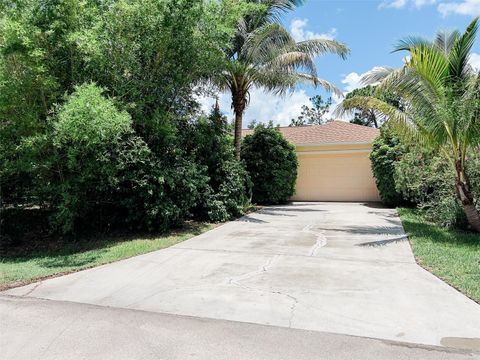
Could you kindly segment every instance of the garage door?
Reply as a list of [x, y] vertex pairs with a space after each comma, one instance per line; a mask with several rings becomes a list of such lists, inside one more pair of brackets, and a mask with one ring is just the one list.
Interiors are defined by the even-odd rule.
[[304, 201], [379, 201], [379, 196], [372, 173], [370, 161], [368, 157], [368, 152], [340, 153], [321, 152], [313, 154], [303, 153], [298, 153], [299, 163], [299, 168], [296, 186], [296, 193], [291, 200]]

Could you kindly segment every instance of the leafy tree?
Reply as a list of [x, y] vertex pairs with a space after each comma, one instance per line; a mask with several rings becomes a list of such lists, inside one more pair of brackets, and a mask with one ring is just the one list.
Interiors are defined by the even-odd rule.
[[223, 59], [222, 49], [230, 46], [230, 39], [242, 8], [233, 1], [207, 2], [200, 0], [163, 0], [127, 1], [112, 1], [105, 9], [94, 27], [88, 29], [81, 34], [78, 41], [84, 57], [88, 59], [85, 70], [92, 75], [98, 84], [108, 89], [109, 93], [124, 105], [132, 116], [136, 130], [158, 156], [174, 152], [177, 122], [187, 121], [198, 109], [198, 104], [193, 95], [198, 87], [214, 73], [218, 73]]
[[[128, 170], [132, 162], [146, 161], [149, 155], [149, 150], [145, 143], [133, 133], [131, 116], [126, 112], [118, 110], [112, 101], [102, 96], [100, 88], [92, 84], [77, 86], [73, 94], [68, 97], [64, 105], [58, 108], [55, 115], [51, 120], [51, 132], [46, 136], [41, 135], [29, 139], [24, 146], [34, 152], [32, 170], [38, 174], [41, 182], [37, 187], [53, 213], [54, 224], [64, 233], [74, 232], [80, 219], [87, 221], [92, 219], [93, 209], [98, 216], [106, 207], [114, 203], [112, 195], [120, 185], [123, 171]], [[48, 156], [48, 161], [42, 161], [41, 157]], [[44, 165], [37, 170], [38, 163]]]
[[[218, 169], [217, 177], [211, 182], [202, 159], [193, 157], [187, 150], [182, 131], [198, 119], [198, 105], [194, 97], [203, 82], [217, 72], [224, 56], [223, 49], [228, 48], [237, 23], [246, 6], [244, 1], [162, 0], [112, 0], [102, 1], [64, 0], [23, 0], [2, 2], [0, 16], [0, 165], [1, 205], [34, 205], [53, 213], [55, 228], [63, 232], [74, 232], [84, 225], [91, 228], [102, 222], [106, 225], [119, 218], [130, 227], [163, 230], [180, 223], [204, 200], [203, 194], [216, 182], [215, 194], [228, 200], [223, 204], [232, 217], [234, 205], [248, 198], [248, 191], [237, 179], [247, 179], [242, 164], [227, 164]], [[233, 155], [233, 143], [228, 134], [222, 134], [227, 144], [217, 150]], [[121, 123], [126, 126], [121, 129], [115, 127]], [[102, 88], [89, 85], [93, 81]], [[219, 159], [227, 155], [218, 153]]]
[[74, 34], [91, 25], [93, 12], [90, 2], [75, 0], [51, 1], [26, 1], [2, 2], [0, 17], [0, 139], [0, 186], [8, 197], [3, 199], [10, 204], [23, 204], [35, 201], [32, 197], [32, 177], [25, 169], [25, 160], [17, 150], [24, 138], [45, 132], [47, 127], [47, 119], [55, 103], [62, 102], [65, 91], [72, 91], [75, 79], [80, 76], [84, 63], [74, 40]]
[[311, 83], [316, 86], [321, 86], [330, 91], [340, 93], [333, 85], [324, 80], [318, 78], [313, 56], [332, 53], [345, 58], [349, 51], [345, 45], [334, 40], [316, 39], [296, 42], [289, 33], [278, 21], [280, 14], [292, 10], [303, 2], [299, 0], [261, 0], [249, 2], [261, 5], [239, 20], [236, 33], [232, 39], [232, 45], [225, 50], [225, 59], [222, 63], [223, 69], [213, 80], [221, 90], [230, 90], [232, 97], [232, 106], [235, 116], [235, 137], [234, 141], [237, 159], [240, 158], [241, 135], [243, 114], [249, 100], [249, 93], [252, 87], [258, 87], [281, 94], [298, 83], [303, 82]]
[[455, 190], [458, 201], [462, 204], [465, 214], [472, 229], [480, 233], [480, 215], [475, 205], [466, 157], [467, 153], [480, 144], [480, 119], [479, 115], [480, 85], [480, 78], [468, 62], [478, 29], [478, 17], [469, 24], [464, 33], [454, 32], [439, 32], [434, 42], [412, 36], [401, 41], [395, 51], [409, 51], [410, 58], [401, 69], [382, 68], [374, 70], [366, 76], [366, 80], [372, 82], [381, 81], [377, 88], [378, 95], [390, 91], [399, 95], [405, 103], [405, 107], [400, 109], [376, 97], [368, 96], [358, 96], [343, 101], [343, 109], [363, 108], [373, 109], [388, 118], [389, 123], [396, 128], [402, 138], [412, 140], [421, 145], [426, 149], [440, 153], [449, 161], [451, 170], [455, 176]]
[[257, 126], [259, 125], [259, 124], [256, 119], [252, 119], [248, 125], [247, 128], [249, 129], [253, 129]]
[[253, 202], [261, 204], [277, 204], [286, 202], [294, 194], [297, 175], [298, 163], [295, 147], [286, 140], [277, 128], [261, 126], [256, 127], [254, 133], [245, 137], [242, 144], [242, 156], [249, 174], [253, 183]]
[[330, 96], [327, 100], [328, 101], [324, 101], [320, 95], [316, 95], [310, 98], [310, 100], [313, 106], [311, 107], [303, 104], [301, 114], [295, 119], [291, 119], [291, 122], [289, 126], [318, 125], [325, 123], [327, 120], [323, 118], [328, 111], [329, 111], [332, 104], [332, 100]]
[[[398, 108], [402, 108], [402, 103], [400, 98], [393, 93], [389, 92], [376, 93], [376, 86], [372, 85], [368, 85], [361, 88], [355, 89], [347, 94], [345, 98], [348, 99], [355, 97], [362, 96], [364, 97], [369, 96], [375, 96], [386, 103]], [[350, 122], [354, 124], [362, 125], [367, 126], [378, 128], [382, 125], [383, 121], [382, 116], [376, 113], [375, 109], [354, 108], [350, 110], [352, 111], [354, 118]]]

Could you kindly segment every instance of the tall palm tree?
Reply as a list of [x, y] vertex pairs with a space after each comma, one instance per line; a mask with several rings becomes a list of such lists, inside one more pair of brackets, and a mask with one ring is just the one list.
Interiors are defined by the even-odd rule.
[[438, 33], [433, 43], [421, 38], [410, 37], [401, 41], [394, 51], [407, 51], [409, 55], [401, 69], [382, 68], [372, 71], [364, 77], [365, 83], [379, 83], [377, 90], [380, 94], [386, 91], [392, 91], [401, 97], [403, 102], [401, 109], [388, 104], [375, 97], [356, 97], [345, 100], [337, 109], [337, 113], [347, 112], [356, 107], [373, 110], [388, 119], [389, 126], [393, 126], [404, 139], [412, 139], [425, 147], [442, 153], [450, 162], [455, 173], [455, 188], [457, 197], [462, 205], [471, 228], [480, 233], [480, 215], [476, 208], [467, 171], [466, 155], [473, 148], [480, 145], [480, 75], [469, 65], [469, 58], [478, 29], [478, 17], [472, 21], [463, 34], [456, 31]]
[[344, 59], [350, 51], [345, 45], [334, 40], [326, 39], [318, 39], [296, 42], [290, 34], [279, 22], [279, 16], [284, 12], [292, 10], [303, 2], [303, 0], [249, 0], [262, 5], [262, 11], [246, 16], [239, 21], [235, 35], [232, 40], [232, 47], [225, 52], [226, 59], [222, 73], [213, 80], [221, 90], [231, 92], [232, 100], [232, 106], [235, 116], [235, 149], [237, 158], [240, 159], [240, 149], [243, 113], [249, 101], [249, 94], [252, 87], [258, 87], [279, 94], [283, 94], [300, 82], [310, 83], [316, 86], [320, 86], [341, 96], [340, 91], [330, 83], [317, 77], [316, 67], [313, 58], [314, 56], [329, 53], [337, 54]]

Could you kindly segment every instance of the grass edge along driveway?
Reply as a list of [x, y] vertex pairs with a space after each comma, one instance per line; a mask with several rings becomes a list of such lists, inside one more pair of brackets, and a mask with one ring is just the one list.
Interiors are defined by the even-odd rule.
[[478, 303], [480, 303], [480, 234], [464, 232], [452, 229], [443, 229], [427, 221], [423, 215], [422, 211], [417, 209], [403, 208], [399, 208], [398, 211], [405, 230], [409, 237], [412, 249], [416, 259], [420, 265], [464, 294]]
[[46, 278], [82, 270], [109, 263], [169, 247], [205, 232], [217, 226], [209, 223], [188, 224], [183, 228], [154, 236], [105, 237], [94, 241], [73, 241], [62, 246], [55, 250], [43, 249], [27, 255], [5, 256], [0, 259], [0, 290], [22, 285]]

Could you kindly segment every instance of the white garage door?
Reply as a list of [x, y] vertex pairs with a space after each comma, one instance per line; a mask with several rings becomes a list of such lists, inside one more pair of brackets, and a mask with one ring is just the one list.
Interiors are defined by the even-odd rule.
[[367, 152], [336, 153], [320, 152], [315, 154], [301, 153], [298, 154], [299, 162], [299, 169], [296, 187], [296, 193], [291, 200], [304, 201], [379, 201], [379, 197], [371, 169], [371, 165]]

